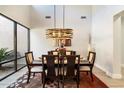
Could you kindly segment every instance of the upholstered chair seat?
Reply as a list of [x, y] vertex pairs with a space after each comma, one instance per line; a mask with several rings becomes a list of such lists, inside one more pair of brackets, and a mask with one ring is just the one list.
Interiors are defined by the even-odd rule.
[[42, 64], [41, 60], [33, 60], [33, 63], [36, 64]]
[[31, 72], [43, 72], [43, 67], [41, 66], [35, 66], [31, 68]]
[[81, 65], [80, 70], [86, 71], [90, 71], [90, 67], [88, 66], [82, 66]]
[[90, 64], [90, 62], [88, 61], [84, 61], [86, 62], [80, 62], [80, 64]]

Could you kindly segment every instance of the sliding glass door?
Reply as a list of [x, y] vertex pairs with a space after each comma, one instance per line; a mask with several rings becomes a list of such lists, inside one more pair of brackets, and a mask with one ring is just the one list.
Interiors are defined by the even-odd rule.
[[[14, 47], [14, 22], [9, 20], [2, 16], [0, 16], [0, 54], [1, 58], [0, 65], [0, 79], [15, 71], [14, 60], [15, 60], [15, 56], [14, 52], [15, 54]], [[6, 50], [8, 53], [8, 51], [11, 52], [11, 55], [7, 55], [6, 57], [2, 56], [4, 57], [1, 56], [4, 55], [4, 51], [3, 53], [2, 50]]]
[[17, 63], [17, 69], [18, 69], [26, 65], [25, 59], [24, 55], [25, 57], [25, 52], [29, 51], [28, 50], [28, 29], [18, 24], [17, 25], [17, 60], [18, 58]]
[[0, 13], [0, 81], [12, 74], [14, 73], [25, 66], [26, 66], [25, 57], [25, 52], [29, 51], [30, 49], [30, 39], [29, 28], [28, 28], [25, 26], [6, 16]]

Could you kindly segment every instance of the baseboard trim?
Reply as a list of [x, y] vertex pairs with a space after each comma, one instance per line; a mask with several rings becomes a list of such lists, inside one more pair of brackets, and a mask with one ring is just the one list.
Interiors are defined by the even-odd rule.
[[97, 64], [94, 65], [101, 70], [106, 73], [107, 72], [106, 69], [105, 69], [99, 65]]
[[120, 74], [115, 74], [108, 71], [99, 65], [97, 64], [94, 65], [99, 68], [101, 70], [106, 73], [106, 75], [114, 79], [121, 79], [122, 77], [122, 75]]
[[121, 79], [122, 77], [122, 75], [120, 74], [114, 74], [113, 73], [112, 78], [117, 79]]
[[106, 74], [114, 79], [121, 79], [122, 77], [122, 75], [120, 74], [115, 74], [107, 72]]

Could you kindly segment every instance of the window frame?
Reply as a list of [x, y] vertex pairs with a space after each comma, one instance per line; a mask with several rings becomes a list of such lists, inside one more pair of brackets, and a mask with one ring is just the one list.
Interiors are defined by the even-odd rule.
[[27, 50], [28, 48], [27, 52], [31, 51], [30, 50], [30, 28], [29, 28], [24, 25], [20, 23], [5, 15], [1, 13], [0, 12], [0, 16], [1, 16], [13, 22], [15, 24], [13, 25], [14, 31], [14, 39], [13, 37], [14, 41], [13, 43], [14, 45], [13, 44], [14, 48], [15, 59], [5, 61], [0, 63], [0, 65], [5, 64], [11, 62], [15, 61], [14, 62], [14, 71], [2, 78], [0, 80], [1, 81], [13, 74], [15, 73], [26, 66], [25, 64], [23, 67], [22, 67], [18, 69], [17, 66], [17, 60], [25, 58], [25, 56], [20, 56], [22, 57], [17, 58], [17, 25], [19, 25], [27, 29], [28, 32], [26, 33], [28, 33], [27, 36], [27, 38], [28, 42], [27, 47], [28, 45]]

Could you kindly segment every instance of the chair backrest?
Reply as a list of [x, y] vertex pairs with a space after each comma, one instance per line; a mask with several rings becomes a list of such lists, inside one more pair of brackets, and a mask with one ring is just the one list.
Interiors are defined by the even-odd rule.
[[33, 54], [33, 52], [26, 52], [25, 55], [26, 62], [29, 72], [31, 67], [30, 64], [32, 64], [34, 59]]
[[56, 51], [52, 51], [53, 56], [54, 55], [58, 55], [58, 52]]
[[74, 51], [66, 51], [66, 55], [76, 55], [76, 52]]
[[71, 55], [71, 51], [66, 51], [66, 55]]
[[71, 51], [71, 55], [76, 55], [76, 51]]
[[[59, 55], [59, 52], [57, 51], [51, 50], [53, 51], [48, 51], [48, 55]], [[76, 55], [76, 52], [74, 51], [65, 51], [64, 55]]]
[[58, 51], [48, 51], [48, 54], [51, 55], [58, 55], [59, 54]]
[[42, 55], [42, 58], [43, 68], [45, 72], [45, 64], [47, 67], [46, 66], [47, 70], [46, 68], [47, 72], [47, 76], [46, 74], [47, 78], [51, 79], [49, 80], [54, 80], [56, 76], [55, 65], [55, 61], [60, 61], [58, 59], [58, 55]]
[[[66, 69], [66, 76], [67, 78], [71, 78], [75, 77], [75, 71], [78, 72], [79, 72], [79, 68], [80, 56], [78, 55], [66, 55], [65, 57], [67, 60], [67, 66], [64, 67], [64, 72], [62, 73], [64, 73]], [[76, 63], [76, 61], [78, 61], [77, 64]], [[77, 66], [74, 65], [76, 64]], [[66, 68], [65, 69], [65, 67], [66, 67]]]
[[87, 59], [90, 63], [94, 64], [96, 55], [96, 52], [89, 51], [88, 58]]
[[34, 59], [33, 54], [33, 52], [26, 52], [25, 55], [26, 60], [27, 64], [32, 64]]

